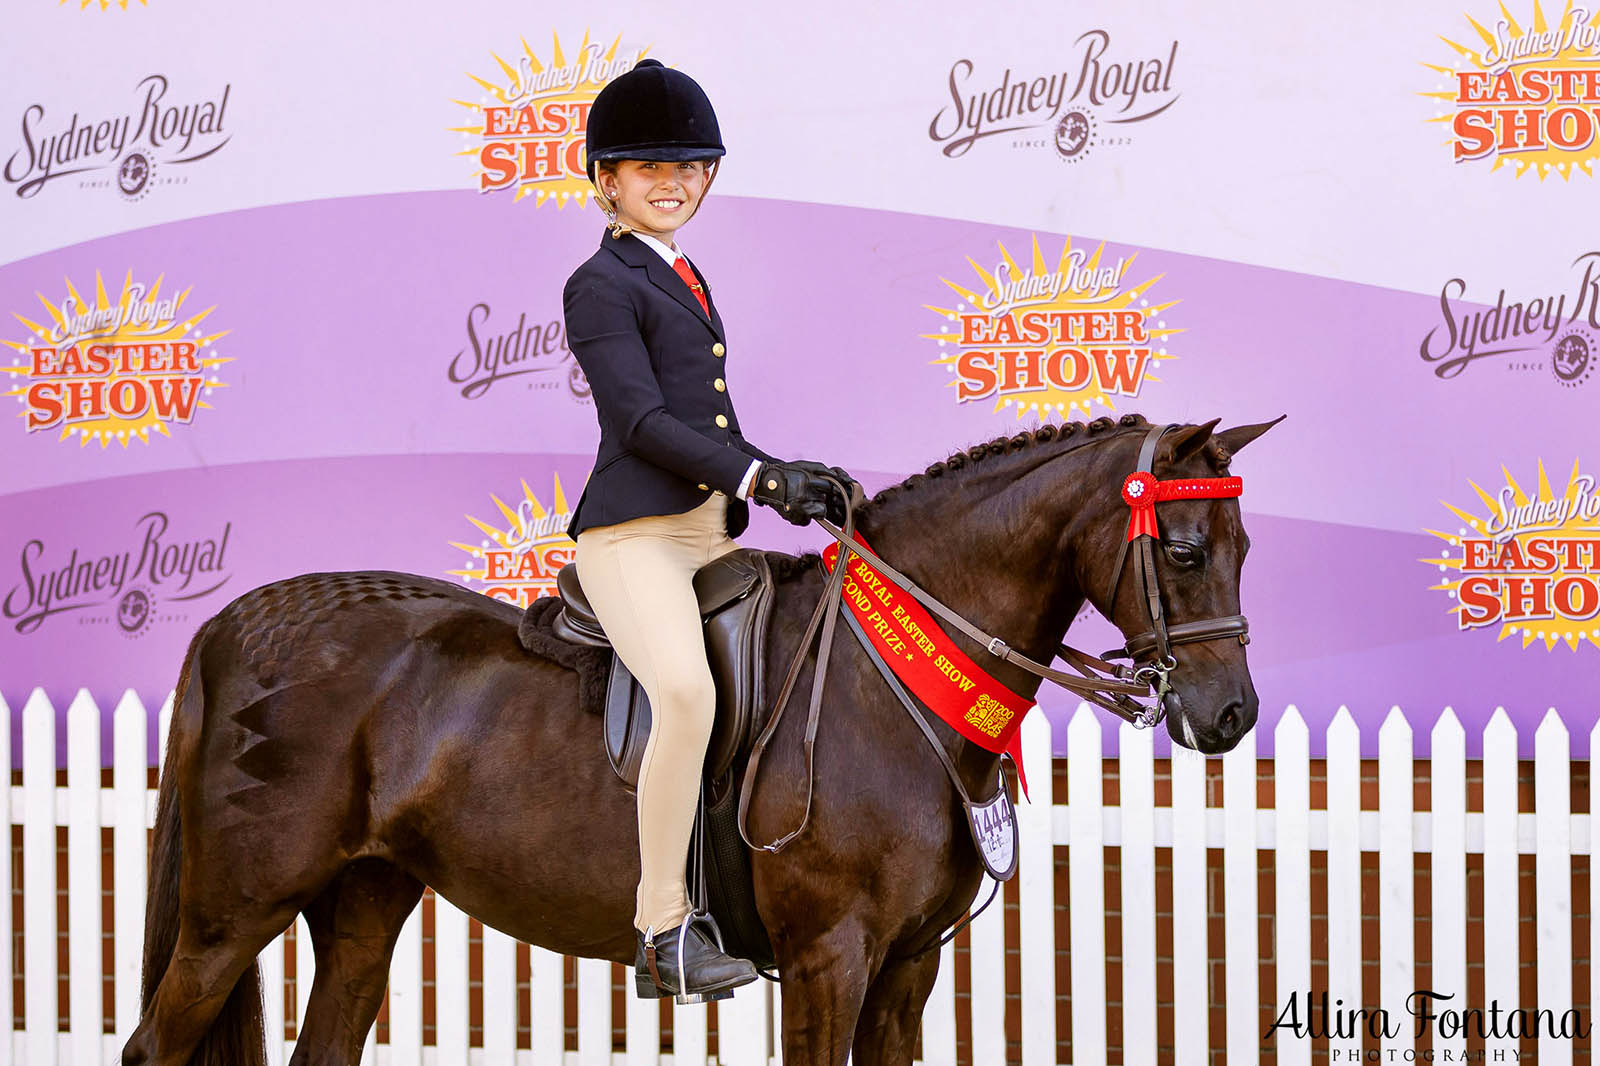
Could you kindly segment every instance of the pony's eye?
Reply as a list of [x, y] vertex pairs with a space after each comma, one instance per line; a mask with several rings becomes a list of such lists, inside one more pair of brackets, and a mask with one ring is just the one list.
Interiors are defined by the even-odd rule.
[[1199, 566], [1203, 561], [1203, 555], [1200, 550], [1190, 545], [1178, 543], [1166, 544], [1166, 553], [1169, 559], [1178, 566], [1191, 568]]

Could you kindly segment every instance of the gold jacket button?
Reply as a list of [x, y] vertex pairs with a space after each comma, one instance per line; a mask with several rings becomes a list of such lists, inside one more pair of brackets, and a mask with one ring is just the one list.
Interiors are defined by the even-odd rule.
[[726, 386], [724, 379], [716, 378], [713, 384], [715, 389], [720, 392], [725, 392]]
[[697, 486], [698, 489], [702, 491], [708, 491], [709, 487], [706, 483], [699, 483]]
[[726, 428], [729, 423], [727, 417], [720, 414], [716, 416], [715, 421], [716, 425], [720, 428]]
[[720, 342], [716, 342], [712, 347], [712, 352], [714, 356], [720, 357], [724, 356], [726, 350], [724, 345]]

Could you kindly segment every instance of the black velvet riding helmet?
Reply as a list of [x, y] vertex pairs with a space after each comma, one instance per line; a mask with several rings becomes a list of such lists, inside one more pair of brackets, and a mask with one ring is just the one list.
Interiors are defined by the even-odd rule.
[[595, 99], [588, 118], [585, 143], [588, 177], [595, 179], [595, 162], [602, 160], [690, 161], [715, 159], [726, 154], [715, 114], [705, 91], [687, 74], [664, 66], [659, 60], [646, 58], [605, 86]]

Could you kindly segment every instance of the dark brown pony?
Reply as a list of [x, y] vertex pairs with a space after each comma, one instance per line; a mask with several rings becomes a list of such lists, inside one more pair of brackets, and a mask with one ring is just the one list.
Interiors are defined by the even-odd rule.
[[[191, 642], [180, 676], [160, 792], [149, 886], [142, 1021], [123, 1052], [124, 1064], [231, 1066], [264, 1062], [256, 956], [302, 912], [311, 929], [317, 968], [293, 1063], [356, 1063], [383, 996], [392, 947], [425, 885], [486, 924], [556, 952], [632, 963], [637, 852], [634, 801], [614, 777], [603, 751], [600, 719], [580, 706], [578, 675], [519, 646], [517, 609], [441, 580], [379, 572], [304, 575], [249, 591], [208, 621]], [[816, 798], [809, 828], [781, 853], [753, 855], [757, 901], [782, 973], [783, 1061], [814, 1066], [909, 1064], [940, 955], [922, 950], [972, 904], [982, 873], [956, 794], [933, 752], [843, 626], [833, 651], [816, 757]], [[1107, 603], [1110, 573], [1129, 515], [1118, 493], [1148, 426], [1138, 415], [1038, 430], [976, 446], [884, 491], [858, 512], [858, 525], [876, 552], [957, 611], [1034, 659], [1047, 662], [1085, 599], [1129, 634], [1148, 628], [1131, 580]], [[1239, 576], [1247, 544], [1236, 499], [1163, 503], [1157, 569], [1171, 622], [1237, 614]], [[1174, 738], [1210, 753], [1230, 749], [1255, 721], [1257, 703], [1241, 644], [1233, 639], [1186, 646], [1172, 678], [1182, 709], [1167, 718]], [[751, 809], [751, 834], [765, 840], [797, 822], [804, 794], [799, 753], [803, 714], [789, 715], [774, 738]], [[772, 555], [779, 581], [766, 674], [769, 704], [824, 583], [817, 556]], [[1155, 461], [1159, 477], [1214, 477], [1265, 425], [1215, 432], [1213, 423], [1169, 432]], [[969, 792], [986, 795], [998, 759], [937, 724]], [[1032, 697], [1039, 680], [956, 640], [1014, 691]]]

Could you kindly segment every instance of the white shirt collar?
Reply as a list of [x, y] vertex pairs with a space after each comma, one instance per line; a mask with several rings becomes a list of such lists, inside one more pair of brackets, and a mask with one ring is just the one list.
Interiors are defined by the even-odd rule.
[[656, 238], [633, 230], [634, 236], [656, 252], [670, 267], [682, 253], [674, 247], [670, 247]]

